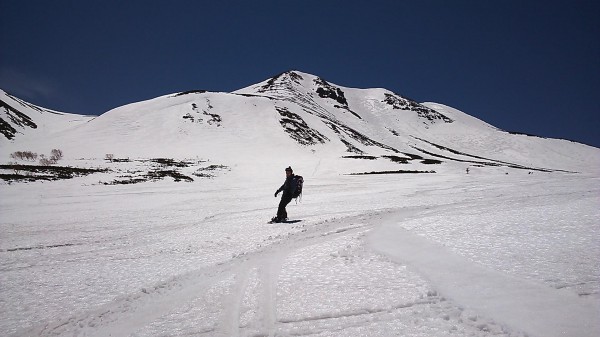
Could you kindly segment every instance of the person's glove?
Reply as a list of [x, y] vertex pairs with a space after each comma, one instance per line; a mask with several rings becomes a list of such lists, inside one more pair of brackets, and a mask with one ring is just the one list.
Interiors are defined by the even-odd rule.
[[274, 195], [276, 198], [278, 194], [279, 192], [280, 191], [276, 191]]

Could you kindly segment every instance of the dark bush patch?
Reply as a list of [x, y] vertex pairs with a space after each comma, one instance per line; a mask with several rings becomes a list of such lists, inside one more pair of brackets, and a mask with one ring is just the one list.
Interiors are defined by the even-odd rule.
[[202, 178], [213, 178], [216, 176], [213, 174], [207, 172], [213, 172], [219, 170], [224, 170], [229, 168], [228, 166], [222, 165], [210, 165], [207, 167], [205, 167], [197, 169], [193, 174], [194, 176]]
[[0, 174], [0, 179], [1, 179], [10, 183], [11, 182], [33, 182], [39, 180], [52, 180], [50, 176], [41, 176], [39, 175], [35, 176], [18, 174], [14, 173], [15, 174]]
[[224, 165], [210, 165], [207, 167], [203, 168], [199, 168], [198, 171], [213, 171], [217, 170], [228, 169], [228, 166]]
[[421, 163], [426, 164], [441, 164], [442, 162], [443, 161], [432, 159], [425, 159], [421, 161]]
[[178, 182], [183, 180], [189, 182], [194, 182], [193, 178], [192, 178], [181, 173], [175, 170], [154, 170], [156, 171], [152, 171], [148, 172], [147, 176], [149, 180], [160, 180], [169, 177], [173, 178], [175, 182]]
[[427, 171], [407, 170], [399, 170], [395, 171], [377, 171], [358, 173], [351, 173], [347, 175], [372, 175], [391, 174], [408, 174], [429, 173], [437, 173], [434, 171]]
[[381, 157], [383, 157], [388, 159], [394, 162], [402, 164], [406, 164], [410, 162], [408, 161], [413, 159], [409, 158], [408, 158], [391, 155], [385, 155]]
[[183, 168], [184, 167], [188, 167], [195, 163], [188, 161], [177, 161], [171, 158], [153, 158], [155, 159], [150, 159], [150, 163], [151, 162], [159, 164], [166, 166], [171, 166]]
[[149, 180], [145, 178], [139, 178], [141, 177], [136, 178], [130, 177], [129, 179], [121, 180], [115, 180], [109, 183], [102, 183], [105, 185], [124, 185], [141, 183], [146, 182]]
[[189, 90], [191, 91], [186, 91], [178, 93], [177, 93], [174, 97], [185, 95], [192, 94], [199, 94], [208, 92], [205, 90]]
[[[179, 168], [184, 168], [194, 166], [206, 161], [179, 161], [169, 158], [155, 158], [148, 160], [137, 160], [140, 162], [149, 162], [154, 164], [149, 172], [143, 173], [145, 171], [136, 171], [134, 172], [128, 171], [129, 175], [118, 177], [126, 179], [119, 179], [103, 184], [107, 185], [128, 184], [134, 184], [152, 181], [156, 181], [168, 178], [173, 178], [175, 182], [185, 181], [188, 182], [194, 182], [193, 178], [182, 173], [177, 170]], [[222, 165], [209, 165], [209, 166], [197, 169], [197, 171], [191, 175], [202, 178], [212, 178], [215, 176], [208, 172], [213, 172], [219, 170], [227, 169], [229, 167]]]
[[359, 159], [375, 160], [378, 158], [374, 156], [362, 155], [351, 155], [349, 156], [342, 156], [342, 158]]
[[[65, 166], [28, 165], [0, 165], [0, 169], [9, 170], [14, 170], [15, 173], [11, 174], [0, 174], [0, 179], [11, 182], [15, 181], [30, 182], [39, 180], [54, 181], [54, 180], [69, 179], [80, 176], [83, 176], [99, 172], [106, 172], [110, 170], [106, 169], [90, 169]], [[21, 172], [27, 172], [30, 174], [21, 174]]]
[[214, 175], [209, 173], [199, 172], [198, 171], [192, 174], [195, 176], [201, 178], [213, 178], [216, 176]]

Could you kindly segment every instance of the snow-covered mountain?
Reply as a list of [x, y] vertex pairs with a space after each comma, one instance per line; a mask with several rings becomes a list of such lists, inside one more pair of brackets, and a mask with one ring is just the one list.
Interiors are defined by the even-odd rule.
[[597, 169], [600, 149], [564, 140], [549, 139], [507, 133], [455, 109], [436, 103], [418, 103], [385, 89], [358, 89], [339, 86], [316, 76], [296, 71], [289, 71], [242, 89], [229, 93], [201, 91], [190, 91], [167, 95], [117, 108], [96, 117], [67, 114], [43, 109], [2, 92], [0, 123], [2, 127], [1, 156], [6, 160], [12, 151], [32, 151], [46, 153], [55, 148], [61, 149], [67, 158], [101, 158], [109, 153], [117, 157], [149, 157], [204, 158], [231, 166], [262, 165], [286, 165], [291, 162], [298, 163], [305, 171], [322, 172], [334, 167], [345, 167], [345, 173], [392, 171], [424, 171], [464, 170], [468, 167], [584, 172]]
[[61, 132], [75, 125], [86, 122], [94, 118], [95, 116], [73, 114], [55, 111], [34, 105], [7, 93], [0, 89], [0, 135], [1, 143], [5, 143], [6, 140], [19, 142], [21, 138], [28, 137], [39, 139], [47, 137], [51, 137], [53, 133]]
[[[446, 336], [510, 337], [535, 336], [600, 336], [600, 264], [600, 229], [598, 199], [600, 192], [600, 149], [568, 141], [510, 134], [445, 105], [433, 103], [418, 103], [384, 89], [344, 88], [312, 75], [293, 70], [231, 93], [188, 91], [116, 108], [99, 116], [81, 116], [45, 110], [2, 92], [0, 151], [0, 331], [1, 336]], [[280, 201], [272, 195], [281, 184], [288, 164], [305, 177], [303, 200], [288, 204], [289, 222], [269, 223]], [[63, 159], [55, 165], [36, 165], [11, 153], [50, 154], [52, 149], [62, 149]], [[12, 182], [65, 179], [59, 183], [16, 183]], [[347, 175], [364, 172], [425, 174]]]

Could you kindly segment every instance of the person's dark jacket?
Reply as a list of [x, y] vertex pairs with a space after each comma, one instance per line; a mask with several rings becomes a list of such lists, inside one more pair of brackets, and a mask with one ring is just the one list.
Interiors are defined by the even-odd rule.
[[288, 176], [285, 181], [281, 187], [276, 191], [275, 195], [276, 195], [280, 192], [284, 192], [283, 193], [282, 197], [287, 197], [291, 198], [297, 187], [297, 176], [292, 174], [289, 178]]

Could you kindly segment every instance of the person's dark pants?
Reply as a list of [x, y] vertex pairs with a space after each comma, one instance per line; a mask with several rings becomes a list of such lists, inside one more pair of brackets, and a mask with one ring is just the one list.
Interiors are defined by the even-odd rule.
[[287, 218], [287, 214], [286, 207], [291, 201], [293, 199], [291, 196], [283, 195], [279, 204], [279, 205], [277, 213], [277, 217], [279, 220], [283, 220]]

